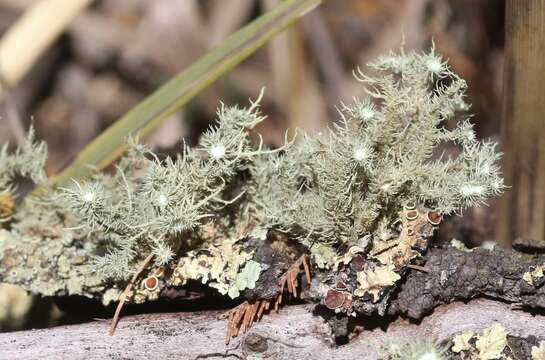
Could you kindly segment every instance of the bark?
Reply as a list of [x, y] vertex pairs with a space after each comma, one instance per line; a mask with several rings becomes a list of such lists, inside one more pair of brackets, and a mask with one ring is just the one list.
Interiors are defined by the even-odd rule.
[[405, 314], [414, 319], [419, 319], [438, 305], [458, 300], [468, 300], [476, 297], [485, 296], [514, 304], [518, 306], [535, 310], [545, 310], [545, 277], [537, 278], [532, 285], [523, 279], [523, 274], [530, 271], [534, 266], [545, 266], [545, 255], [529, 255], [513, 251], [499, 250], [491, 251], [482, 249], [466, 252], [449, 247], [444, 249], [436, 248], [428, 252], [425, 267], [429, 272], [412, 270], [401, 285], [388, 310], [389, 314]]
[[[251, 355], [274, 359], [296, 358], [329, 359], [361, 358], [376, 359], [378, 347], [388, 339], [410, 340], [419, 337], [434, 338], [439, 341], [444, 341], [455, 333], [467, 330], [479, 331], [498, 320], [515, 339], [509, 346], [520, 349], [521, 358], [525, 358], [536, 339], [545, 340], [545, 316], [532, 314], [521, 309], [544, 312], [545, 306], [545, 277], [536, 278], [531, 286], [522, 276], [536, 266], [545, 264], [545, 255], [529, 255], [513, 251], [477, 249], [469, 252], [450, 248], [433, 248], [426, 254], [424, 268], [411, 269], [391, 297], [387, 311], [390, 316], [374, 316], [348, 318], [344, 315], [336, 316], [329, 310], [311, 305], [290, 306], [282, 309], [279, 316], [271, 312], [245, 334], [241, 334], [227, 346], [223, 343], [227, 320], [218, 320], [219, 311], [140, 315], [124, 317], [114, 337], [107, 336], [109, 321], [97, 321], [85, 324], [30, 331], [0, 334], [0, 359], [66, 358], [102, 359], [107, 358], [164, 358], [173, 357], [183, 359], [216, 358], [247, 358]], [[421, 321], [417, 324], [393, 315], [407, 316]], [[478, 299], [465, 304], [456, 301], [484, 297], [489, 299]], [[348, 340], [346, 345], [338, 346], [340, 340]]]
[[388, 339], [400, 339], [409, 340], [423, 337], [444, 340], [461, 331], [470, 330], [479, 332], [494, 322], [500, 321], [510, 335], [520, 338], [545, 338], [544, 315], [533, 316], [525, 312], [511, 309], [509, 305], [489, 300], [480, 299], [464, 304], [459, 302], [441, 306], [418, 325], [399, 318], [391, 323], [384, 322], [373, 325], [361, 318], [358, 334], [346, 345], [336, 346], [331, 338], [330, 330], [321, 317], [313, 315], [308, 306], [302, 305], [285, 307], [278, 315], [273, 313], [265, 316], [244, 335], [240, 335], [227, 346], [224, 342], [225, 320], [218, 320], [219, 312], [149, 314], [126, 317], [121, 322], [115, 336], [108, 336], [109, 321], [95, 321], [90, 323], [45, 329], [0, 334], [0, 359], [68, 358], [73, 359], [106, 359], [110, 358], [139, 359], [165, 359], [169, 358], [190, 359], [253, 358], [286, 359], [347, 359], [354, 358], [377, 359], [376, 348]]
[[[370, 295], [352, 300], [353, 309], [360, 315], [402, 315], [417, 320], [429, 313], [437, 306], [461, 300], [469, 300], [479, 297], [493, 298], [534, 312], [545, 310], [545, 276], [533, 278], [531, 284], [523, 277], [538, 267], [545, 267], [545, 254], [526, 254], [521, 252], [500, 249], [490, 250], [478, 248], [471, 251], [463, 251], [451, 247], [430, 249], [421, 259], [421, 267], [408, 269], [394, 288], [385, 291], [381, 300], [376, 303]], [[308, 296], [309, 300], [316, 302], [322, 301], [323, 295], [303, 292], [303, 297]], [[346, 324], [339, 323], [334, 325], [335, 333], [342, 336]], [[315, 273], [316, 282], [323, 282], [328, 273]]]

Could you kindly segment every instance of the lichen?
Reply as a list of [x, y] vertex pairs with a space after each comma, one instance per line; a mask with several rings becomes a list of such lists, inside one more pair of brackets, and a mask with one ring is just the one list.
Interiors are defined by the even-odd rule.
[[[427, 218], [438, 216], [435, 212], [418, 209], [413, 204], [399, 213], [398, 224], [402, 225], [398, 236], [391, 238], [384, 238], [375, 242], [372, 247], [369, 254], [372, 259], [376, 259], [381, 263], [387, 265], [393, 264], [396, 269], [404, 268], [411, 260], [420, 255], [420, 252], [414, 249], [418, 249], [421, 251], [427, 247], [427, 238], [431, 233], [425, 230], [430, 220]], [[393, 230], [387, 229], [390, 235]]]
[[72, 233], [55, 224], [51, 224], [40, 227], [31, 222], [20, 221], [9, 231], [0, 229], [0, 269], [6, 269], [0, 272], [0, 280], [10, 283], [19, 285], [28, 291], [46, 296], [80, 295], [90, 297], [100, 297], [101, 292], [106, 288], [107, 283], [104, 278], [96, 274], [88, 259], [93, 250], [93, 245], [73, 247]]
[[478, 336], [477, 340], [475, 344], [478, 354], [479, 360], [487, 360], [496, 359], [500, 358], [504, 350], [507, 345], [507, 333], [504, 327], [501, 324], [497, 323], [484, 330], [482, 335]]
[[[246, 289], [254, 289], [256, 283], [259, 278], [260, 273], [267, 267], [253, 260], [250, 260], [245, 263], [244, 268], [239, 272], [229, 288], [227, 294], [232, 298], [236, 298], [240, 296], [240, 292]], [[217, 288], [214, 284], [210, 285]]]
[[460, 334], [454, 335], [453, 340], [454, 344], [451, 349], [455, 353], [461, 354], [466, 358], [482, 360], [504, 359], [504, 349], [508, 346], [507, 337], [507, 332], [503, 326], [499, 323], [495, 323], [483, 330], [481, 335], [475, 333], [471, 331], [467, 331]]
[[390, 360], [447, 360], [447, 349], [434, 340], [427, 338], [417, 338], [415, 339], [393, 339], [389, 340], [383, 345], [379, 346], [378, 351], [381, 359]]
[[25, 142], [12, 153], [8, 153], [8, 145], [7, 143], [0, 147], [0, 225], [10, 220], [14, 211], [14, 203], [13, 198], [15, 187], [13, 182], [16, 176], [28, 177], [36, 183], [42, 184], [46, 181], [46, 177], [44, 169], [44, 165], [47, 155], [47, 145], [43, 142], [35, 142], [34, 137], [34, 130], [32, 127]]
[[312, 258], [317, 267], [321, 269], [330, 269], [335, 262], [337, 262], [339, 256], [335, 250], [331, 247], [324, 244], [318, 244], [313, 245]]
[[529, 271], [524, 273], [523, 276], [523, 280], [525, 280], [529, 285], [533, 286], [535, 285], [535, 281], [538, 280], [544, 276], [543, 270], [543, 266], [541, 265], [537, 265], [539, 266], [532, 267]]
[[531, 350], [531, 352], [532, 360], [545, 360], [545, 341], [541, 341], [539, 344], [539, 346], [533, 346]]
[[[153, 259], [134, 284], [130, 298], [135, 303], [159, 298], [164, 288], [184, 286], [190, 281], [199, 281], [231, 297], [239, 297], [258, 284], [261, 276], [278, 276], [290, 266], [278, 260], [283, 269], [266, 270], [267, 264], [260, 262], [257, 249], [270, 241], [276, 242], [275, 249], [283, 248], [282, 255], [294, 259], [308, 253], [316, 269], [329, 274], [312, 284], [323, 296], [333, 290], [342, 294], [342, 307], [347, 313], [385, 311], [388, 292], [427, 248], [429, 240], [444, 215], [458, 214], [468, 207], [481, 205], [489, 196], [501, 193], [504, 187], [497, 163], [500, 157], [493, 142], [478, 141], [466, 114], [468, 106], [464, 101], [466, 85], [432, 49], [428, 54], [401, 51], [382, 56], [369, 65], [379, 75], [370, 77], [357, 70], [357, 78], [365, 87], [366, 97], [339, 106], [340, 120], [321, 132], [290, 137], [278, 149], [266, 149], [262, 139], [254, 145], [249, 132], [265, 119], [258, 108], [263, 93], [246, 108], [221, 105], [215, 124], [203, 134], [194, 148], [183, 145], [178, 156], [163, 158], [131, 140], [128, 151], [111, 172], [99, 172], [61, 188], [45, 188], [44, 195], [27, 197], [22, 206], [12, 208], [12, 176], [19, 173], [41, 183], [44, 179], [45, 144], [32, 142], [10, 154], [5, 146], [0, 153], [0, 215], [10, 221], [10, 230], [0, 230], [0, 279], [43, 295], [81, 295], [101, 298], [106, 303], [115, 299], [145, 258]], [[460, 153], [455, 156], [439, 156], [445, 144], [457, 145]], [[298, 271], [289, 278], [296, 281]]]
[[174, 268], [173, 275], [169, 281], [173, 286], [180, 286], [186, 284], [188, 280], [198, 280], [216, 289], [222, 294], [226, 294], [233, 298], [239, 297], [241, 291], [245, 289], [253, 289], [261, 271], [266, 267], [252, 260], [252, 253], [244, 251], [241, 246], [234, 241], [225, 241], [218, 245], [212, 245], [199, 252], [191, 251], [181, 258], [178, 263]]
[[460, 353], [460, 352], [469, 350], [472, 348], [472, 344], [470, 344], [470, 340], [475, 336], [475, 333], [471, 331], [466, 331], [461, 333], [454, 336], [453, 339], [453, 345], [450, 349], [455, 353]]
[[386, 265], [373, 268], [359, 272], [357, 278], [360, 286], [354, 291], [354, 295], [359, 296], [363, 296], [367, 293], [371, 294], [375, 302], [379, 300], [379, 293], [386, 287], [392, 286], [400, 277], [394, 270], [394, 265]]

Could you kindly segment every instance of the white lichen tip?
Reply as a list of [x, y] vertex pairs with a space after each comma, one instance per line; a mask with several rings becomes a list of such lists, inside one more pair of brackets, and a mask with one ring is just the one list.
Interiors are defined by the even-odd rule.
[[428, 352], [426, 353], [421, 355], [416, 359], [419, 360], [442, 360], [442, 357], [435, 352]]
[[460, 187], [460, 191], [461, 195], [465, 197], [480, 196], [484, 195], [486, 193], [486, 189], [481, 185], [469, 184], [465, 184]]
[[389, 182], [387, 182], [382, 185], [381, 186], [381, 190], [384, 192], [389, 192], [392, 188], [392, 184]]
[[167, 196], [163, 194], [159, 194], [157, 198], [157, 204], [160, 206], [166, 206], [168, 204], [168, 200]]
[[97, 195], [93, 192], [91, 191], [87, 191], [83, 193], [82, 198], [84, 201], [90, 203], [94, 201], [96, 196]]
[[375, 111], [372, 109], [368, 107], [365, 107], [361, 109], [360, 115], [362, 119], [368, 121], [373, 119], [375, 115]]
[[475, 132], [473, 131], [472, 127], [466, 127], [462, 132], [463, 139], [464, 139], [469, 142], [475, 142], [476, 140]]
[[444, 71], [445, 67], [443, 62], [441, 62], [441, 59], [437, 57], [433, 56], [431, 56], [425, 63], [427, 68], [430, 73], [437, 75], [441, 74]]
[[491, 188], [493, 189], [494, 193], [501, 193], [505, 187], [504, 183], [502, 179], [495, 179], [492, 181]]
[[214, 159], [218, 160], [224, 157], [224, 156], [226, 152], [225, 146], [221, 144], [214, 144], [210, 149], [210, 154]]
[[369, 150], [363, 147], [358, 147], [360, 148], [356, 148], [353, 155], [353, 158], [358, 161], [364, 161], [368, 159], [370, 154], [369, 155]]
[[490, 165], [491, 164], [485, 163], [478, 168], [477, 167], [477, 172], [480, 174], [484, 175], [488, 175], [492, 173], [492, 169]]

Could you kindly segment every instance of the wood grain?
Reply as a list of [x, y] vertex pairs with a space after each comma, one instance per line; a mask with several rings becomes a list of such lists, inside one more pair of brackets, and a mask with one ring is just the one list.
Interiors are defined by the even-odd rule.
[[458, 332], [467, 330], [480, 331], [494, 322], [500, 322], [507, 330], [510, 335], [522, 337], [534, 336], [545, 340], [545, 317], [511, 309], [507, 304], [482, 299], [466, 303], [454, 303], [439, 307], [430, 315], [423, 319], [419, 325], [400, 319], [389, 324], [383, 323], [373, 325], [367, 320], [358, 320], [356, 327], [361, 330], [347, 345], [335, 346], [330, 336], [329, 328], [320, 316], [313, 315], [309, 306], [301, 305], [287, 307], [278, 314], [267, 315], [245, 335], [234, 339], [228, 347], [224, 343], [225, 320], [217, 320], [218, 312], [151, 314], [132, 316], [124, 318], [114, 336], [108, 336], [109, 321], [99, 321], [83, 324], [36, 330], [0, 334], [0, 359], [62, 359], [66, 358], [75, 359], [209, 359], [232, 358], [303, 359], [349, 359], [353, 358], [378, 359], [375, 349], [387, 339], [399, 338], [408, 340], [419, 337], [433, 338], [443, 340]]
[[507, 185], [511, 186], [502, 197], [497, 232], [499, 244], [508, 247], [511, 239], [521, 238], [541, 242], [545, 239], [545, 63], [545, 0], [506, 0], [506, 33], [502, 133], [503, 150], [505, 154], [503, 168]]

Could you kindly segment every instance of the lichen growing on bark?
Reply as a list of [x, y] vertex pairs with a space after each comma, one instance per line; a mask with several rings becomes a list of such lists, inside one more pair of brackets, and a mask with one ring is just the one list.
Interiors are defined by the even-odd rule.
[[[372, 78], [357, 70], [357, 79], [364, 84], [367, 97], [339, 106], [340, 120], [321, 133], [286, 137], [285, 145], [277, 149], [266, 149], [261, 139], [257, 145], [251, 142], [249, 132], [265, 118], [258, 109], [261, 96], [247, 108], [221, 106], [217, 116], [217, 123], [202, 135], [195, 149], [184, 145], [177, 157], [162, 159], [142, 145], [131, 144], [129, 151], [112, 172], [98, 172], [86, 179], [74, 179], [74, 183], [64, 188], [52, 189], [15, 210], [0, 242], [0, 265], [4, 271], [1, 280], [19, 284], [32, 291], [46, 295], [77, 294], [115, 300], [140, 263], [151, 256], [151, 265], [143, 271], [131, 294], [132, 300], [139, 302], [159, 298], [163, 289], [185, 285], [190, 280], [197, 280], [232, 297], [244, 296], [262, 288], [261, 279], [287, 270], [286, 262], [273, 259], [297, 259], [303, 254], [310, 254], [315, 270], [323, 274], [312, 282], [310, 291], [327, 306], [334, 304], [334, 311], [350, 313], [384, 313], [391, 291], [410, 265], [422, 255], [435, 228], [445, 215], [458, 214], [468, 207], [481, 205], [489, 196], [499, 194], [504, 187], [497, 164], [500, 154], [496, 152], [494, 143], [478, 141], [466, 114], [468, 106], [464, 101], [466, 85], [434, 51], [423, 54], [401, 50], [376, 59], [370, 66], [378, 75]], [[13, 172], [34, 176], [23, 164], [27, 152], [19, 151], [11, 156], [4, 150], [0, 155], [0, 179], [10, 179]], [[459, 151], [457, 156], [441, 155], [443, 143], [454, 143]], [[43, 164], [44, 148], [40, 144], [32, 157], [33, 164]], [[0, 191], [10, 190], [5, 181], [0, 183]], [[272, 264], [284, 264], [282, 269], [271, 269]], [[263, 257], [258, 249], [266, 249], [269, 255]], [[277, 282], [269, 285], [277, 292]]]

